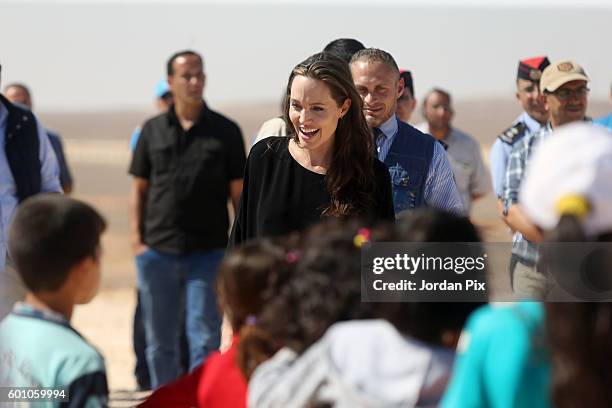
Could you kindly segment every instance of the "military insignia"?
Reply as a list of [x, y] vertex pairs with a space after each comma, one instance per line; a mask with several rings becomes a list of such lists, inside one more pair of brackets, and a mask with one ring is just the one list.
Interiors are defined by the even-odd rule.
[[530, 79], [534, 81], [538, 81], [541, 77], [542, 76], [542, 72], [539, 70], [532, 69], [534, 70], [530, 70], [529, 75]]
[[527, 127], [523, 122], [518, 122], [512, 126], [501, 133], [498, 137], [503, 142], [511, 145], [526, 133]]
[[557, 69], [562, 72], [567, 72], [571, 71], [574, 67], [572, 63], [568, 62], [564, 62], [557, 65]]
[[441, 140], [437, 140], [437, 142], [445, 149], [443, 150], [448, 150], [448, 144], [445, 142]]

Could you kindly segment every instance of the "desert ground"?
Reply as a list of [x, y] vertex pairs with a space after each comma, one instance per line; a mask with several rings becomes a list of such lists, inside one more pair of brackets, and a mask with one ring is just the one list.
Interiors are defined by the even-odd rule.
[[[135, 299], [135, 268], [130, 251], [127, 209], [130, 179], [127, 173], [130, 157], [128, 142], [132, 130], [154, 112], [143, 112], [62, 113], [41, 113], [40, 117], [45, 126], [60, 133], [63, 137], [67, 157], [75, 179], [75, 197], [92, 204], [106, 217], [109, 227], [103, 239], [103, 279], [102, 290], [95, 300], [87, 305], [77, 308], [74, 318], [74, 325], [81, 333], [99, 348], [106, 358], [110, 388], [115, 391], [135, 388], [135, 382], [132, 374], [134, 362], [131, 341], [131, 328]], [[486, 159], [491, 145], [500, 131], [504, 130], [519, 113], [519, 108], [510, 95], [508, 100], [459, 101], [455, 103], [455, 126], [473, 135], [481, 144]], [[250, 105], [210, 106], [234, 119], [242, 129], [248, 150], [251, 138], [263, 121], [278, 114], [277, 103], [264, 103]], [[470, 215], [488, 242], [508, 242], [510, 238], [508, 231], [497, 217], [494, 197], [490, 194], [476, 203]], [[597, 117], [611, 109], [607, 101], [591, 103], [590, 114]], [[506, 278], [505, 269], [496, 272], [501, 283]]]

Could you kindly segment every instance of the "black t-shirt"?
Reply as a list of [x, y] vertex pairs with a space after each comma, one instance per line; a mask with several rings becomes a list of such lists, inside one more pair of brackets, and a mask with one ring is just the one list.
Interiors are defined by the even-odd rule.
[[206, 250], [226, 247], [229, 222], [227, 208], [230, 181], [242, 178], [245, 164], [245, 151], [241, 131], [235, 123], [205, 106], [195, 124], [185, 133], [172, 107], [168, 112], [148, 120], [143, 126], [129, 171], [134, 176], [148, 179], [149, 187], [144, 212], [143, 241], [154, 249], [174, 254], [183, 254], [198, 250]]
[[[325, 176], [311, 171], [300, 165], [291, 155], [288, 149], [289, 137], [270, 137], [259, 142], [251, 149], [247, 162], [244, 179], [244, 186], [239, 206], [230, 237], [230, 245], [234, 246], [253, 238], [265, 236], [279, 236], [294, 231], [300, 231], [321, 220], [322, 211], [330, 205], [330, 197], [325, 187]], [[376, 206], [372, 208], [369, 215], [377, 219], [394, 220], [394, 215], [390, 176], [384, 164], [375, 159], [374, 168], [377, 190], [375, 198]]]

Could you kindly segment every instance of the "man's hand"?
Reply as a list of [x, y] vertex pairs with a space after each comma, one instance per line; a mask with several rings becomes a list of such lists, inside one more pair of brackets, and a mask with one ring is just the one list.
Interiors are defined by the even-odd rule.
[[520, 232], [526, 239], [532, 242], [537, 243], [543, 241], [543, 233], [525, 214], [520, 204], [512, 204], [509, 208], [507, 216], [504, 219], [512, 230]]
[[135, 256], [142, 254], [148, 247], [143, 243], [141, 234], [143, 219], [144, 207], [149, 186], [148, 180], [138, 177], [134, 177], [130, 194], [130, 204], [129, 209], [130, 221], [131, 243], [132, 251]]
[[139, 241], [134, 241], [131, 246], [132, 248], [133, 255], [136, 256], [140, 255], [145, 252], [148, 248], [148, 246]]

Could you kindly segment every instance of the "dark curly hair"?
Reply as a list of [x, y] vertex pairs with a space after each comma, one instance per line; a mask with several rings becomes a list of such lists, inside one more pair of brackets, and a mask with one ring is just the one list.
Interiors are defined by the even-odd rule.
[[[303, 235], [299, 259], [294, 272], [289, 279], [277, 287], [277, 292], [262, 309], [256, 327], [257, 331], [252, 331], [249, 336], [241, 337], [240, 348], [249, 363], [245, 365], [251, 369], [245, 372], [247, 379], [259, 364], [269, 358], [279, 349], [286, 346], [300, 354], [320, 338], [330, 325], [338, 321], [367, 318], [373, 317], [371, 304], [361, 302], [361, 262], [360, 249], [353, 240], [364, 226], [362, 222], [342, 220], [331, 218], [313, 227]], [[392, 229], [384, 224], [372, 229], [368, 229], [371, 241], [392, 241]]]

